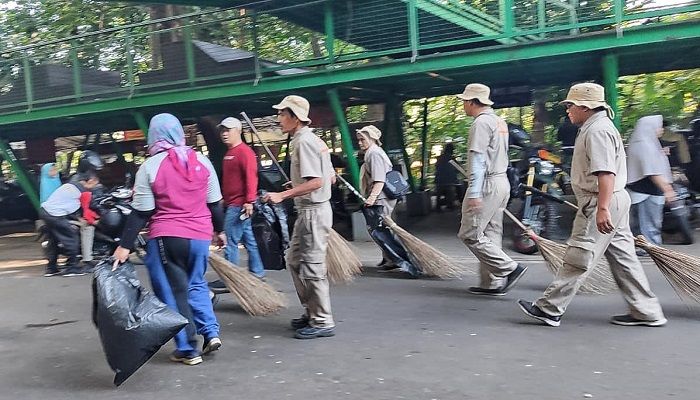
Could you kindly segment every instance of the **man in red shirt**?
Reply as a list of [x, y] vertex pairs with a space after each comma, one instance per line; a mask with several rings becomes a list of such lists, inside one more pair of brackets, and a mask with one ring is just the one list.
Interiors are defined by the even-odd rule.
[[[225, 230], [227, 238], [227, 245], [225, 251], [226, 259], [239, 266], [239, 250], [238, 245], [242, 242], [248, 253], [248, 267], [250, 272], [260, 278], [264, 277], [265, 271], [253, 232], [250, 216], [253, 212], [253, 204], [257, 197], [257, 190], [258, 182], [256, 153], [241, 139], [242, 124], [237, 118], [227, 117], [218, 126], [222, 142], [227, 146], [228, 150], [223, 159], [222, 176], [222, 189], [224, 200], [227, 206], [225, 218]], [[212, 289], [217, 289], [218, 282], [211, 285]], [[225, 288], [222, 283], [221, 288]]]

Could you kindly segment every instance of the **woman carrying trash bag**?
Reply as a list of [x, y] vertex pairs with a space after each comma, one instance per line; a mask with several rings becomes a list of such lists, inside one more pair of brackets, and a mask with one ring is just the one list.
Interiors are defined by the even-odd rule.
[[388, 228], [382, 224], [381, 217], [386, 216], [391, 217], [397, 202], [397, 199], [389, 199], [383, 191], [387, 173], [392, 170], [392, 165], [387, 155], [381, 147], [381, 131], [373, 125], [369, 125], [357, 130], [357, 138], [360, 149], [364, 152], [364, 161], [360, 173], [361, 189], [366, 198], [365, 206], [363, 211], [371, 237], [382, 248], [383, 258], [378, 265], [381, 271], [388, 271], [398, 269], [415, 277], [420, 274], [410, 262], [406, 251], [402, 245]]
[[[201, 355], [217, 350], [222, 345], [219, 336], [219, 325], [215, 316], [204, 276], [208, 263], [209, 246], [213, 238], [217, 245], [224, 245], [222, 196], [217, 176], [210, 161], [203, 155], [186, 146], [183, 127], [177, 118], [170, 114], [159, 114], [151, 118], [148, 137], [148, 151], [150, 156], [139, 169], [136, 175], [133, 200], [130, 206], [135, 210], [129, 215], [121, 239], [122, 245], [114, 252], [115, 266], [126, 261], [132, 249], [125, 246], [135, 242], [137, 234], [147, 223], [149, 231], [145, 263], [149, 273], [154, 292], [159, 299], [189, 320], [188, 325], [174, 337], [177, 349], [170, 356], [170, 360], [190, 365], [202, 363]], [[196, 333], [204, 336], [204, 344], [201, 353], [197, 348]]]

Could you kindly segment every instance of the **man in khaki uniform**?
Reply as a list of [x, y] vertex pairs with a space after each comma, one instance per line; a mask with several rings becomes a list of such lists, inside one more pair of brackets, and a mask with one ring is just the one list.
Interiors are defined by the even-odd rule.
[[501, 247], [503, 228], [503, 211], [506, 207], [510, 194], [510, 186], [506, 174], [509, 161], [508, 156], [508, 130], [506, 122], [495, 114], [490, 106], [494, 103], [489, 99], [490, 89], [482, 84], [475, 83], [467, 85], [463, 93], [456, 96], [464, 101], [464, 109], [467, 115], [475, 118], [469, 133], [468, 152], [468, 173], [469, 185], [463, 202], [461, 226], [458, 236], [479, 260], [481, 280], [480, 286], [468, 288], [470, 293], [480, 295], [504, 296], [526, 272], [527, 267], [518, 264], [505, 254]]
[[325, 260], [329, 234], [332, 226], [333, 218], [330, 202], [331, 194], [331, 185], [335, 178], [328, 147], [308, 126], [311, 121], [308, 116], [310, 105], [303, 97], [291, 95], [286, 97], [278, 104], [272, 107], [278, 110], [278, 117], [283, 132], [295, 135], [290, 143], [292, 188], [280, 193], [267, 193], [265, 200], [276, 204], [293, 197], [299, 214], [295, 223], [289, 249], [286, 258], [300, 302], [305, 309], [305, 313], [299, 318], [292, 320], [291, 326], [296, 330], [295, 337], [299, 339], [308, 339], [333, 336], [335, 324], [331, 312], [329, 285]]
[[645, 273], [635, 253], [634, 242], [629, 225], [630, 196], [625, 188], [627, 178], [626, 155], [621, 137], [611, 120], [613, 116], [611, 108], [606, 104], [603, 86], [591, 83], [583, 83], [572, 86], [564, 103], [571, 121], [581, 127], [576, 139], [571, 170], [572, 185], [579, 206], [565, 254], [562, 267], [542, 297], [533, 303], [519, 299], [518, 304], [524, 313], [551, 326], [559, 326], [561, 317], [578, 290], [602, 256], [606, 257], [614, 277], [629, 308], [629, 314], [613, 316], [610, 323], [628, 326], [636, 325], [663, 326], [666, 322], [658, 300], [651, 291]]

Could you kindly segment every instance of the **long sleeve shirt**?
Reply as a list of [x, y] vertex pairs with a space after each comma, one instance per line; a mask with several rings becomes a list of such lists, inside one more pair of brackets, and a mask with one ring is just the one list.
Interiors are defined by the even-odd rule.
[[246, 203], [253, 203], [257, 197], [258, 178], [257, 161], [255, 153], [249, 146], [244, 143], [240, 144], [228, 150], [223, 159], [222, 180], [223, 193], [226, 204], [232, 206], [241, 206]]

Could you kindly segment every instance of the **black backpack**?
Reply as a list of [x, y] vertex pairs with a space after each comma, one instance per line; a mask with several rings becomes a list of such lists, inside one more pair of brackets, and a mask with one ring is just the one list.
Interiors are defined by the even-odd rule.
[[393, 200], [401, 198], [409, 192], [410, 188], [409, 184], [403, 176], [399, 171], [392, 170], [387, 173], [384, 187], [383, 191], [388, 198]]

